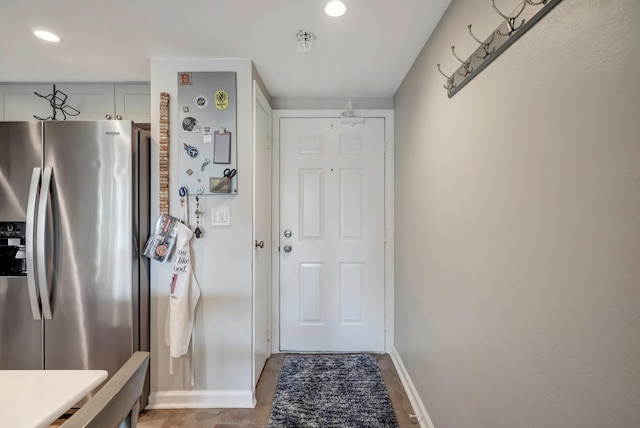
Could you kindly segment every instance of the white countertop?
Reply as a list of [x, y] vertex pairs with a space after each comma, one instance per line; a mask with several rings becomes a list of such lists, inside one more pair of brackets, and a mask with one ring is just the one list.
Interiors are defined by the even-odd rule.
[[46, 427], [62, 415], [107, 378], [107, 372], [103, 370], [0, 370], [0, 427], [25, 428], [35, 428]]

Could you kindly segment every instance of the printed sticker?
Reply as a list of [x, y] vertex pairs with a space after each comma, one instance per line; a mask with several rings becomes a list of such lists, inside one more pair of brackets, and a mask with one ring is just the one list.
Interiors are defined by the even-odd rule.
[[215, 97], [215, 103], [216, 107], [220, 110], [223, 110], [227, 108], [229, 104], [228, 94], [226, 91], [222, 90], [218, 90], [215, 94], [214, 99]]
[[189, 145], [185, 143], [183, 143], [184, 149], [188, 156], [195, 159], [196, 158], [198, 157], [199, 153], [199, 152], [198, 148], [191, 145]]

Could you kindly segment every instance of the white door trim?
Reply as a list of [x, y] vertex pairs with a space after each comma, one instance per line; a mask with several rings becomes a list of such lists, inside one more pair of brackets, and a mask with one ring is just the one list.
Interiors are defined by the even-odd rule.
[[[354, 115], [369, 118], [385, 118], [385, 140], [386, 144], [385, 165], [385, 277], [385, 352], [391, 354], [394, 344], [394, 198], [394, 111], [389, 109], [373, 110], [354, 110]], [[272, 192], [273, 196], [272, 205], [272, 264], [272, 323], [271, 336], [273, 353], [280, 353], [279, 302], [280, 275], [279, 266], [280, 217], [280, 118], [315, 118], [340, 117], [342, 110], [277, 110], [273, 109], [273, 139]]]
[[[253, 80], [252, 130], [252, 167], [254, 172], [253, 176], [252, 219], [252, 243], [257, 242], [255, 218], [260, 213], [256, 213], [256, 204], [255, 200], [256, 196], [256, 166], [257, 158], [256, 154], [257, 134], [257, 108], [262, 107], [272, 119], [270, 133], [273, 137], [273, 111], [266, 97], [255, 80]], [[256, 252], [254, 248], [252, 259], [252, 347], [251, 351], [252, 357], [252, 378], [251, 382], [253, 398], [255, 404], [256, 396], [256, 385], [261, 373], [256, 373], [256, 343], [257, 337], [256, 333], [257, 325], [256, 305], [261, 302], [256, 302], [256, 274], [255, 270], [256, 264]], [[271, 349], [267, 346], [267, 359], [270, 355]], [[271, 307], [269, 308], [267, 314], [272, 315]], [[274, 323], [270, 318], [268, 324]], [[266, 339], [269, 339], [270, 334], [269, 332]], [[268, 288], [273, 289], [273, 284]]]

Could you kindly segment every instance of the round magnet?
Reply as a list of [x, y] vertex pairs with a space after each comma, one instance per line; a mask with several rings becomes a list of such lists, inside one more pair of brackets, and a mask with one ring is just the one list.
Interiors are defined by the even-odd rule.
[[195, 189], [196, 193], [199, 194], [203, 194], [204, 192], [204, 187], [202, 186], [197, 186]]
[[208, 103], [208, 102], [207, 98], [203, 95], [198, 95], [195, 99], [195, 103], [198, 108], [204, 108]]

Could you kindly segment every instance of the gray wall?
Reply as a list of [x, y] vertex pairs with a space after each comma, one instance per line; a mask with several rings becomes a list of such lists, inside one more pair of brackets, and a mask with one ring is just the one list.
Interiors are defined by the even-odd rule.
[[501, 23], [488, 1], [454, 0], [394, 98], [396, 175], [395, 345], [436, 428], [593, 427], [640, 427], [640, 80], [640, 1], [565, 0], [453, 98], [448, 100], [436, 63], [449, 73], [460, 65], [451, 55], [451, 44], [462, 57], [477, 47], [466, 31], [471, 22], [475, 33], [486, 35]]

